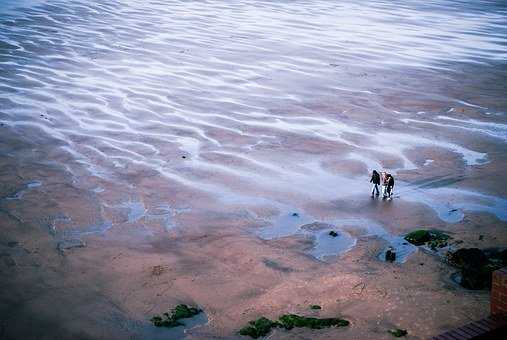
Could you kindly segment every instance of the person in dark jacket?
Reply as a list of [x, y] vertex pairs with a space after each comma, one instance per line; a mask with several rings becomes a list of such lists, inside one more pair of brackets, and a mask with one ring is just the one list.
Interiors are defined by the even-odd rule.
[[378, 186], [380, 185], [380, 177], [379, 173], [375, 170], [373, 170], [372, 175], [370, 181], [370, 183], [373, 183], [372, 191], [371, 193], [371, 197], [374, 197], [375, 190], [378, 197], [380, 195]]
[[392, 196], [393, 195], [394, 185], [394, 177], [390, 174], [388, 174], [387, 177], [387, 193], [390, 200]]

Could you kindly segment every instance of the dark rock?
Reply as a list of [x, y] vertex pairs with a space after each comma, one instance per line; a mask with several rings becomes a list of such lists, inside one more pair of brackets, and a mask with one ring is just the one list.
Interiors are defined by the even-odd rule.
[[299, 217], [299, 214], [295, 212], [291, 214], [293, 215], [291, 216], [295, 217]]
[[485, 264], [488, 260], [486, 256], [482, 250], [477, 248], [463, 248], [449, 254], [448, 258], [450, 263], [456, 266], [461, 268], [467, 266], [481, 266]]
[[338, 235], [338, 233], [332, 230], [332, 231], [329, 232], [329, 235], [333, 237], [337, 237]]
[[156, 327], [166, 327], [170, 328], [185, 325], [179, 320], [183, 319], [190, 318], [202, 312], [202, 310], [198, 308], [194, 307], [189, 307], [184, 304], [179, 304], [173, 309], [169, 312], [163, 313], [162, 316], [156, 315], [151, 318], [151, 320]]
[[488, 250], [484, 251], [477, 248], [462, 248], [448, 255], [449, 262], [460, 269], [460, 279], [457, 281], [465, 288], [475, 290], [492, 288], [491, 287], [492, 272], [507, 265], [507, 250], [500, 251], [496, 250]]
[[387, 250], [385, 256], [385, 261], [388, 262], [394, 262], [396, 259], [396, 251], [395, 253], [394, 249], [391, 248]]
[[407, 335], [409, 333], [404, 329], [391, 329], [393, 330], [389, 330], [388, 332], [395, 337], [402, 337]]
[[479, 235], [479, 239], [481, 242], [484, 238], [484, 235]]
[[9, 241], [11, 242], [7, 242], [7, 246], [12, 248], [18, 245], [20, 243], [16, 241]]
[[319, 305], [312, 305], [311, 304], [310, 309], [315, 310], [319, 310], [323, 308]]

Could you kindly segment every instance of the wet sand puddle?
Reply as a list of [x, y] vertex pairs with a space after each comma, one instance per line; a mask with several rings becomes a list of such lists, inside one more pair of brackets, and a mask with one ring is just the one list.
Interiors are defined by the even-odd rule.
[[[324, 262], [332, 258], [343, 254], [352, 248], [356, 243], [358, 237], [377, 237], [387, 242], [389, 247], [395, 249], [398, 255], [396, 262], [401, 263], [405, 262], [409, 255], [417, 251], [417, 248], [404, 240], [402, 236], [396, 236], [389, 233], [379, 224], [370, 220], [358, 218], [338, 218], [334, 220], [321, 222], [317, 221], [313, 218], [300, 213], [291, 213], [286, 210], [284, 214], [273, 220], [271, 226], [261, 228], [256, 232], [261, 238], [267, 240], [296, 235], [299, 235], [312, 238], [313, 248], [306, 252], [315, 258]], [[335, 231], [338, 235], [334, 236], [329, 233]], [[382, 254], [386, 254], [384, 249], [379, 256], [383, 258]], [[355, 234], [355, 236], [351, 236], [351, 232]]]
[[[204, 301], [211, 322], [197, 330], [224, 337], [243, 315], [241, 310], [222, 317], [216, 315], [227, 308], [268, 305], [260, 298], [272, 292], [265, 282], [296, 288], [303, 272], [341, 270], [340, 263], [364, 243], [379, 245], [368, 259], [380, 266], [388, 246], [397, 249], [397, 270], [409, 270], [410, 261], [422, 255], [402, 238], [407, 231], [427, 224], [451, 231], [475, 233], [471, 227], [481, 223], [486, 230], [501, 230], [507, 222], [507, 188], [502, 177], [507, 164], [507, 52], [507, 5], [501, 1], [432, 0], [428, 2], [342, 1], [275, 2], [263, 1], [141, 1], [28, 0], [0, 2], [0, 215], [3, 233], [0, 244], [9, 289], [18, 289], [18, 282], [55, 282], [68, 271], [101, 282], [102, 301], [125, 319], [146, 320], [146, 311], [165, 308], [176, 300]], [[371, 169], [386, 170], [396, 177], [394, 200], [369, 199]], [[45, 271], [23, 272], [20, 248], [44, 267], [61, 260], [66, 266]], [[169, 269], [155, 279], [142, 267], [166, 262]], [[222, 284], [233, 290], [234, 305], [218, 301]], [[164, 331], [142, 326], [137, 334], [164, 338]], [[259, 279], [239, 275], [243, 267], [258, 269]], [[74, 289], [78, 283], [68, 280], [60, 289]], [[0, 307], [0, 327], [9, 313]], [[429, 336], [431, 331], [421, 326], [419, 336]], [[214, 283], [215, 293], [200, 294]], [[109, 334], [93, 333], [119, 338], [128, 333]], [[298, 250], [278, 248], [297, 243]], [[1, 295], [9, 308], [11, 296]], [[27, 332], [20, 325], [12, 334]]]

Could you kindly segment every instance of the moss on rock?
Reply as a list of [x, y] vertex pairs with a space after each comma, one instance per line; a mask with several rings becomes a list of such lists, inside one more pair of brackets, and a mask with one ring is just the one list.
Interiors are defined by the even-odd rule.
[[447, 246], [450, 236], [440, 231], [436, 230], [426, 230], [420, 229], [411, 232], [405, 236], [405, 240], [417, 246], [420, 246], [426, 244], [433, 250]]
[[291, 329], [297, 327], [304, 327], [314, 329], [319, 329], [334, 326], [340, 327], [349, 325], [349, 322], [346, 320], [338, 318], [321, 318], [307, 317], [301, 316], [294, 314], [284, 314], [279, 319], [280, 324], [286, 329]]
[[240, 335], [249, 336], [253, 338], [258, 338], [267, 335], [273, 328], [280, 327], [289, 330], [293, 328], [304, 327], [312, 329], [320, 329], [334, 326], [339, 327], [348, 326], [350, 321], [338, 318], [321, 318], [307, 317], [294, 314], [286, 314], [281, 316], [280, 316], [278, 321], [273, 321], [264, 317], [258, 319], [253, 321], [250, 321], [248, 325], [240, 329], [239, 333]]
[[162, 313], [162, 316], [156, 315], [151, 318], [152, 323], [157, 327], [166, 327], [171, 328], [184, 325], [185, 324], [178, 320], [192, 317], [202, 312], [202, 310], [198, 308], [194, 307], [190, 307], [184, 304], [179, 304], [169, 312]]
[[264, 317], [258, 319], [253, 321], [250, 321], [248, 325], [239, 330], [239, 334], [245, 336], [249, 336], [255, 339], [266, 335], [270, 332], [272, 328], [280, 326], [278, 325], [280, 324]]

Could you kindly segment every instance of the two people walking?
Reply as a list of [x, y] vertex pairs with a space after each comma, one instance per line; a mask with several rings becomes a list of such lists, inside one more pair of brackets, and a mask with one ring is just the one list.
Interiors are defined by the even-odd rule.
[[[373, 199], [376, 191], [376, 196], [379, 196], [382, 192], [382, 197], [383, 199], [387, 198], [391, 199], [393, 194], [394, 186], [394, 177], [390, 174], [384, 171], [380, 174], [375, 170], [373, 170], [372, 175], [370, 181], [373, 185], [371, 195]], [[381, 193], [379, 190], [379, 186], [381, 186]]]

